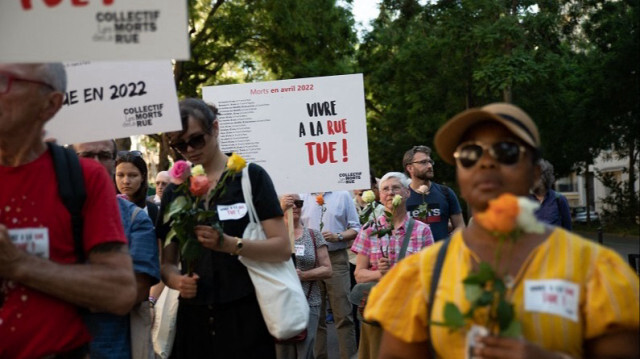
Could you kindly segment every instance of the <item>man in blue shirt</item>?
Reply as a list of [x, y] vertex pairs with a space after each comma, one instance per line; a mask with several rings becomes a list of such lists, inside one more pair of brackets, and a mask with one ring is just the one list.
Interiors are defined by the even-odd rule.
[[[435, 241], [447, 238], [450, 232], [449, 223], [451, 221], [452, 230], [465, 227], [459, 203], [455, 194], [449, 187], [433, 182], [434, 172], [434, 162], [431, 158], [431, 149], [427, 146], [415, 146], [403, 155], [403, 167], [407, 175], [411, 178], [410, 189], [410, 196], [406, 204], [409, 215], [415, 219], [429, 224]], [[424, 204], [426, 204], [426, 212], [424, 209]]]
[[[122, 198], [117, 198], [125, 234], [129, 243], [129, 251], [132, 258], [137, 288], [137, 296], [135, 310], [142, 306], [149, 309], [149, 321], [151, 318], [151, 310], [148, 300], [150, 287], [159, 282], [160, 278], [158, 247], [154, 226], [147, 213], [133, 203]], [[92, 359], [99, 358], [132, 358], [131, 343], [130, 316], [119, 316], [106, 313], [90, 313], [85, 316], [85, 322], [94, 338], [90, 344], [90, 354]], [[116, 143], [112, 140], [75, 144], [74, 149], [80, 157], [93, 158], [100, 162], [112, 178], [115, 171]], [[149, 331], [149, 344], [151, 339]]]
[[530, 198], [539, 202], [541, 207], [534, 213], [540, 221], [553, 225], [562, 227], [568, 230], [572, 229], [571, 217], [569, 205], [566, 197], [556, 192], [551, 188], [555, 181], [554, 169], [552, 164], [542, 158], [539, 162], [541, 170], [541, 176], [539, 181], [535, 184]]

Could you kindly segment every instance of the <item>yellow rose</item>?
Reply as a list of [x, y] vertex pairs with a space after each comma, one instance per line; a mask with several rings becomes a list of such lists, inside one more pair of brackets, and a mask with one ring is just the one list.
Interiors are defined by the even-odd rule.
[[362, 195], [362, 200], [366, 203], [371, 203], [375, 201], [375, 195], [373, 191], [371, 190], [366, 190]]
[[227, 167], [229, 171], [236, 173], [240, 172], [245, 166], [246, 168], [246, 161], [241, 156], [234, 152], [229, 158], [227, 162]]
[[193, 176], [197, 176], [204, 175], [206, 174], [204, 169], [202, 165], [197, 165], [191, 169], [191, 173]]

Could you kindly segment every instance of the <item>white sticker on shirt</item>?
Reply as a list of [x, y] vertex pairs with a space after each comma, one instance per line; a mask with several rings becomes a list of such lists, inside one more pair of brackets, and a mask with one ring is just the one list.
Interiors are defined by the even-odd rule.
[[548, 280], [525, 280], [524, 291], [524, 299], [525, 311], [540, 312], [558, 315], [578, 323], [578, 307], [580, 295], [580, 287], [576, 283], [560, 279], [550, 279]]
[[238, 203], [230, 205], [218, 205], [217, 210], [220, 221], [231, 220], [235, 220], [239, 219], [243, 217], [247, 214], [247, 207], [245, 203]]
[[304, 245], [300, 244], [296, 244], [295, 247], [295, 255], [298, 256], [304, 256]]
[[48, 228], [39, 227], [37, 228], [29, 228], [9, 229], [8, 232], [10, 238], [14, 245], [30, 254], [43, 258], [49, 259], [49, 241]]

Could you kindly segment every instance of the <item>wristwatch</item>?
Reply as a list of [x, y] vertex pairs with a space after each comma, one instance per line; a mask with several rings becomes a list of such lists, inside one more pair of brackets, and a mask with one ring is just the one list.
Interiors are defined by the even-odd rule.
[[338, 241], [343, 241], [344, 237], [343, 237], [342, 233], [337, 233]]
[[241, 252], [243, 248], [243, 242], [241, 238], [237, 237], [236, 238], [237, 242], [236, 243], [236, 248], [234, 253], [232, 254], [235, 255], [239, 255]]

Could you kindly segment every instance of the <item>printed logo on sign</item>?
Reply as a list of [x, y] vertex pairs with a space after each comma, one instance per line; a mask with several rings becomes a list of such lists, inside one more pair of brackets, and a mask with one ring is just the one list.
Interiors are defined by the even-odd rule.
[[345, 183], [349, 184], [351, 183], [355, 183], [355, 180], [358, 180], [362, 178], [362, 172], [349, 172], [347, 173], [340, 173], [338, 174], [339, 178], [338, 183]]
[[157, 31], [157, 22], [160, 15], [160, 10], [135, 10], [131, 11], [98, 12], [95, 17], [97, 25], [97, 31], [92, 37], [95, 42], [113, 42], [117, 44], [132, 44], [141, 43], [140, 35], [144, 33], [153, 32]]
[[144, 127], [153, 125], [153, 120], [157, 118], [161, 118], [163, 115], [162, 111], [163, 107], [162, 103], [158, 104], [154, 104], [135, 107], [125, 108], [123, 111], [125, 118], [125, 120], [122, 127]]

